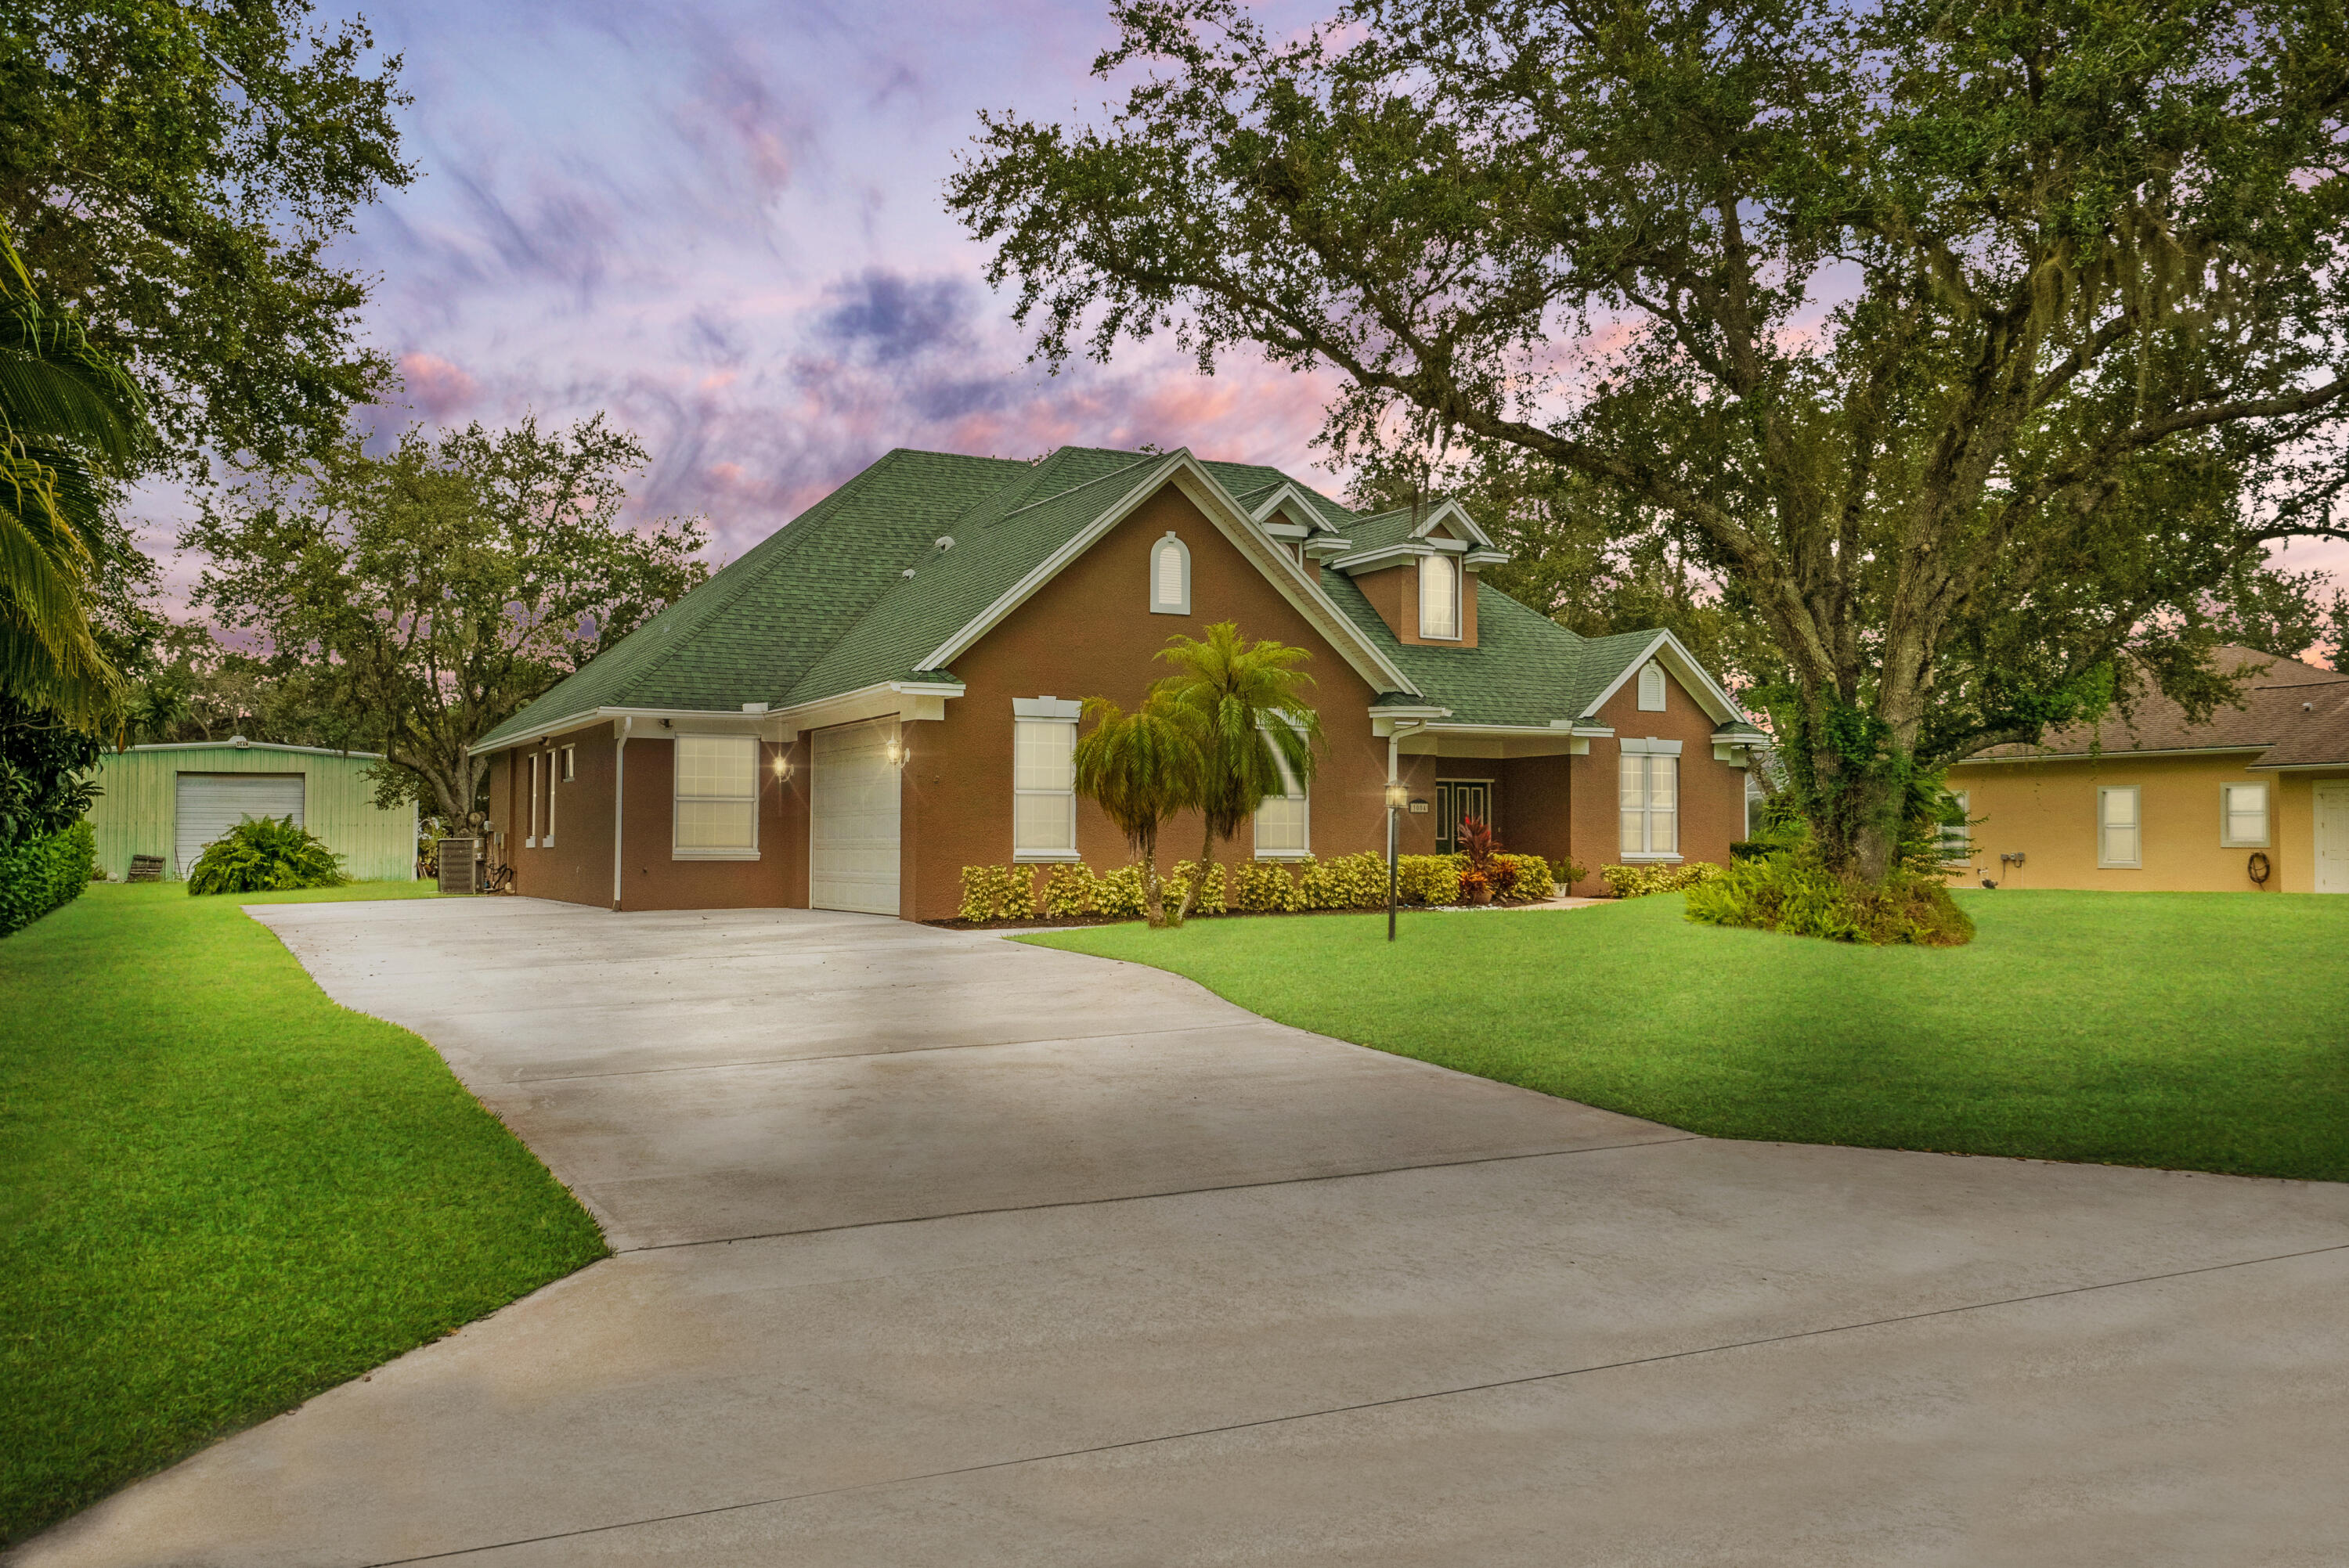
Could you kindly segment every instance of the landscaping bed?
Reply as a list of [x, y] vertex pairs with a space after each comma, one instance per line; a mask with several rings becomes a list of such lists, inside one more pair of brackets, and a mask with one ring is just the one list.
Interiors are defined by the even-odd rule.
[[312, 892], [198, 899], [171, 883], [102, 884], [0, 944], [0, 1542], [14, 1541], [222, 1436], [278, 1413], [604, 1255], [602, 1235], [576, 1202], [416, 1035], [334, 1005], [271, 933], [241, 912], [239, 904], [427, 895], [425, 883], [367, 884]]
[[1454, 922], [1406, 912], [1394, 946], [1380, 916], [1288, 923], [1211, 922], [1160, 933], [1134, 923], [1021, 939], [1167, 968], [1278, 1022], [1714, 1136], [2042, 1158], [2338, 1181], [2349, 1173], [2349, 897], [2005, 892], [1958, 893], [1979, 934], [1966, 947], [1869, 947], [1689, 923], [1678, 893], [1630, 899], [1547, 920]]

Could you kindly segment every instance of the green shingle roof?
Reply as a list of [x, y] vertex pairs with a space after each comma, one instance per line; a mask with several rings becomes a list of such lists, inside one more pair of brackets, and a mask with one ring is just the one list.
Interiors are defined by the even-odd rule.
[[[602, 707], [737, 712], [745, 702], [793, 707], [895, 679], [952, 677], [923, 667], [930, 656], [1097, 519], [1152, 480], [1169, 459], [1162, 455], [1066, 447], [1034, 463], [895, 449], [492, 732], [483, 748]], [[1325, 570], [1320, 584], [1349, 622], [1421, 690], [1421, 700], [1453, 709], [1452, 722], [1539, 726], [1580, 716], [1654, 639], [1651, 632], [1587, 640], [1483, 584], [1477, 599], [1480, 645], [1474, 649], [1402, 645], [1349, 578]], [[1359, 547], [1411, 531], [1409, 511], [1364, 519], [1300, 482], [1296, 488]], [[1262, 465], [1203, 464], [1234, 495], [1260, 498], [1289, 477]]]

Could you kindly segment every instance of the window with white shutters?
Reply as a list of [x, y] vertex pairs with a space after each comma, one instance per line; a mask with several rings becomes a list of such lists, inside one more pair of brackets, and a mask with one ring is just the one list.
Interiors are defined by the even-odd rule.
[[2269, 843], [2268, 788], [2263, 782], [2222, 785], [2222, 846], [2264, 848]]
[[2127, 869], [2141, 867], [2141, 829], [2139, 791], [2137, 787], [2108, 787], [2098, 789], [2098, 865], [2103, 868]]

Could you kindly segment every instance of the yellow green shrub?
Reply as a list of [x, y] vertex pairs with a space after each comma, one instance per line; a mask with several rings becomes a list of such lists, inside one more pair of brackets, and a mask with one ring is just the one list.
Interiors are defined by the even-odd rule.
[[1699, 861], [1675, 864], [1664, 863], [1632, 866], [1614, 865], [1601, 867], [1600, 877], [1618, 897], [1630, 898], [1682, 891], [1707, 882], [1723, 874], [1723, 868], [1716, 863]]
[[1465, 857], [1444, 855], [1405, 855], [1397, 859], [1399, 895], [1402, 903], [1416, 904], [1452, 904], [1460, 901], [1459, 877]]
[[1043, 912], [1048, 917], [1063, 918], [1081, 915], [1092, 912], [1095, 895], [1095, 877], [1089, 866], [1077, 862], [1052, 865], [1049, 872], [1042, 897]]
[[[1195, 914], [1219, 915], [1228, 911], [1226, 869], [1219, 863], [1210, 866], [1198, 896], [1190, 912]], [[1178, 907], [1185, 890], [1196, 869], [1198, 863], [1185, 860], [1177, 862], [1168, 879], [1165, 896], [1170, 908]]]
[[1255, 913], [1293, 912], [1302, 907], [1301, 895], [1287, 864], [1278, 861], [1253, 861], [1241, 868], [1235, 906], [1241, 911]]
[[1010, 865], [965, 866], [961, 872], [962, 896], [958, 913], [961, 919], [975, 923], [1032, 918], [1035, 912], [1034, 874], [1032, 867]]
[[1096, 877], [1092, 885], [1092, 913], [1120, 918], [1140, 918], [1145, 913], [1145, 896], [1142, 868], [1136, 863], [1129, 863], [1107, 874]]

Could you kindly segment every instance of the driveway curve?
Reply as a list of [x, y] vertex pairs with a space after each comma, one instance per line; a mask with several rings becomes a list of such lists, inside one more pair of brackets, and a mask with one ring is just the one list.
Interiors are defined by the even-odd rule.
[[502, 898], [255, 908], [337, 1001], [417, 1029], [592, 1209], [618, 1254], [121, 1493], [14, 1554], [24, 1564], [2314, 1564], [2348, 1560], [2349, 1187], [2012, 1161], [1717, 1141], [1272, 1025], [1163, 972], [869, 917], [762, 910], [627, 914]]

